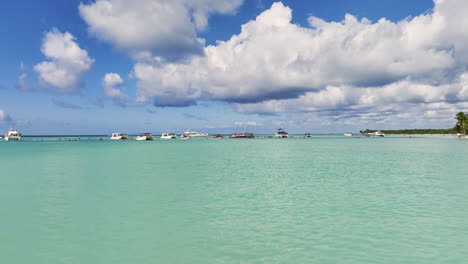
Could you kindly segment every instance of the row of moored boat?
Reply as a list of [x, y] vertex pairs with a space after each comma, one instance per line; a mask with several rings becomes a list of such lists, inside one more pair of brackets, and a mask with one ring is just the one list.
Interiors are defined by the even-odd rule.
[[[209, 137], [210, 135], [207, 133], [201, 133], [193, 131], [186, 131], [178, 137], [175, 133], [163, 133], [160, 137], [160, 139], [174, 139], [178, 138], [183, 139], [189, 139], [193, 137]], [[249, 132], [242, 132], [233, 134], [228, 138], [254, 138], [254, 134]], [[153, 140], [156, 138], [150, 133], [141, 133], [135, 138], [133, 140], [143, 141], [144, 140]], [[127, 134], [119, 133], [113, 133], [110, 138], [112, 140], [132, 140]], [[280, 128], [277, 132], [273, 137], [278, 138], [287, 138], [290, 136], [287, 132]], [[223, 138], [225, 137], [219, 134], [214, 134], [216, 135], [212, 135], [213, 138]], [[303, 137], [312, 137], [311, 133], [306, 133]]]
[[[110, 140], [135, 140], [140, 141], [153, 140], [156, 138], [150, 133], [143, 133], [139, 134], [136, 138], [130, 138], [127, 134], [121, 133], [112, 133]], [[11, 129], [4, 135], [3, 139], [7, 141], [19, 141], [23, 135], [15, 129]], [[206, 137], [210, 136], [208, 133], [201, 133], [193, 131], [188, 130], [179, 136], [180, 139], [189, 139], [193, 137]], [[228, 138], [254, 138], [254, 134], [249, 132], [238, 133], [233, 134]], [[280, 127], [275, 135], [269, 137], [276, 138], [288, 138], [289, 134]], [[174, 139], [178, 138], [177, 134], [171, 133], [164, 133], [159, 137], [162, 139]], [[368, 137], [383, 137], [386, 135], [379, 131], [363, 134]], [[351, 137], [355, 135], [354, 133], [348, 132], [343, 135], [346, 136]], [[217, 134], [212, 136], [214, 138], [223, 138], [224, 136]], [[304, 137], [310, 137], [313, 135], [310, 133], [305, 133]], [[459, 138], [467, 136], [464, 135], [457, 135]]]

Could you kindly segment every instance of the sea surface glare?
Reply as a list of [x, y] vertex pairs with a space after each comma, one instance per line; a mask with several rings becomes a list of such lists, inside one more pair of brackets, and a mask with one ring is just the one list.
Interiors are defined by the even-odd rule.
[[65, 263], [123, 263], [392, 263], [468, 263], [468, 140], [458, 140], [450, 137], [430, 138], [349, 138], [338, 136], [314, 136], [309, 139], [223, 139], [157, 140], [150, 142], [98, 140], [94, 138], [71, 142], [50, 138], [25, 138], [20, 142], [0, 142], [0, 262], [38, 264]]

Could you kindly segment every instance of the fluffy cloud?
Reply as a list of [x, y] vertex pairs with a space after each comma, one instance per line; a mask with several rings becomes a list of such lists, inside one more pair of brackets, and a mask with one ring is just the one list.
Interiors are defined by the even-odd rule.
[[14, 119], [4, 110], [0, 109], [0, 127], [26, 127], [31, 125], [31, 122], [27, 120], [19, 119]]
[[3, 126], [8, 125], [12, 123], [12, 119], [9, 114], [5, 111], [1, 109], [0, 110], [0, 126]]
[[342, 22], [328, 22], [316, 17], [309, 17], [309, 27], [302, 27], [291, 23], [292, 10], [281, 3], [276, 3], [254, 20], [243, 25], [240, 34], [232, 36], [228, 41], [220, 41], [215, 45], [204, 47], [205, 56], [197, 56], [184, 63], [178, 62], [169, 63], [156, 59], [150, 62], [141, 60], [134, 66], [133, 75], [138, 81], [137, 85], [139, 100], [152, 100], [157, 106], [183, 106], [192, 104], [200, 100], [219, 100], [233, 103], [238, 111], [252, 113], [317, 112], [338, 116], [345, 113], [373, 120], [368, 111], [378, 111], [382, 114], [398, 115], [404, 105], [425, 105], [444, 102], [461, 107], [468, 99], [468, 74], [466, 70], [468, 63], [468, 21], [464, 14], [468, 7], [468, 2], [460, 0], [436, 0], [433, 12], [396, 22], [383, 18], [374, 23], [364, 18], [359, 20], [348, 13]]
[[435, 85], [416, 83], [409, 80], [404, 80], [379, 87], [358, 87], [346, 85], [338, 86], [327, 86], [325, 89], [318, 92], [309, 92], [296, 98], [279, 100], [270, 100], [257, 103], [243, 104], [235, 104], [236, 109], [241, 112], [270, 114], [286, 112], [308, 112], [329, 110], [360, 111], [370, 109], [374, 111], [387, 111], [392, 106], [406, 104], [423, 104], [427, 105], [431, 104], [446, 105], [450, 103], [463, 101], [464, 93], [467, 89], [466, 76], [464, 74], [458, 81], [449, 84]]
[[102, 82], [104, 89], [104, 94], [108, 97], [112, 99], [123, 99], [128, 97], [119, 89], [117, 87], [121, 86], [124, 82], [122, 78], [118, 74], [114, 73], [109, 73], [104, 76]]
[[[69, 32], [62, 33], [55, 29], [45, 34], [43, 41], [41, 51], [49, 60], [40, 63], [34, 66], [34, 70], [39, 74], [40, 82], [45, 89], [61, 93], [67, 93], [74, 92], [78, 89], [83, 86], [82, 78], [85, 73], [90, 70], [94, 60], [89, 57], [87, 51], [80, 48], [75, 39]], [[24, 81], [24, 78], [20, 77], [20, 81]]]
[[135, 1], [119, 0], [97, 0], [90, 4], [80, 4], [79, 8], [80, 14], [89, 26], [89, 31], [98, 38], [109, 42], [121, 49], [129, 51], [136, 57], [148, 54], [155, 56], [161, 56], [171, 59], [179, 58], [189, 54], [203, 54], [203, 42], [197, 38], [197, 31], [202, 30], [207, 26], [208, 17], [212, 14], [217, 13], [225, 14], [234, 12], [243, 0], [139, 0]]
[[130, 106], [142, 106], [143, 104], [136, 100], [132, 99], [124, 93], [124, 88], [121, 88], [124, 82], [120, 75], [115, 73], [108, 73], [103, 77], [102, 82], [104, 95], [108, 98], [112, 99], [116, 104], [123, 107]]

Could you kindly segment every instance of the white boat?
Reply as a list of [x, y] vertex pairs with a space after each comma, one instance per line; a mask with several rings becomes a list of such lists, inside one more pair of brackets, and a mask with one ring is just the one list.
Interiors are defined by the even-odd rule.
[[365, 133], [365, 136], [370, 137], [385, 137], [385, 134], [379, 131], [375, 131], [377, 132], [369, 133]]
[[18, 131], [14, 129], [10, 129], [4, 137], [4, 140], [9, 141], [19, 141], [21, 138], [22, 134], [18, 132]]
[[344, 136], [351, 137], [355, 135], [351, 132], [346, 132], [345, 134], [344, 132]]
[[183, 134], [183, 135], [180, 136], [180, 139], [186, 140], [184, 139], [189, 139], [192, 137]]
[[112, 140], [128, 140], [128, 135], [121, 133], [112, 133], [111, 137], [109, 138]]
[[468, 135], [463, 134], [459, 133], [455, 135], [457, 136], [456, 137], [460, 139], [467, 139], [468, 137]]
[[289, 134], [281, 128], [280, 127], [274, 137], [277, 138], [288, 138], [289, 136]]
[[176, 139], [177, 137], [175, 134], [171, 133], [163, 133], [160, 138], [163, 139]]
[[236, 133], [230, 136], [229, 138], [254, 138], [254, 134], [249, 132], [243, 132], [241, 133]]
[[182, 134], [190, 137], [208, 137], [209, 134], [207, 133], [201, 133], [194, 131], [187, 130]]
[[304, 136], [305, 138], [309, 138], [313, 136], [312, 135], [311, 133], [305, 133]]
[[150, 133], [143, 133], [139, 135], [134, 139], [139, 141], [150, 140], [154, 140], [154, 136]]

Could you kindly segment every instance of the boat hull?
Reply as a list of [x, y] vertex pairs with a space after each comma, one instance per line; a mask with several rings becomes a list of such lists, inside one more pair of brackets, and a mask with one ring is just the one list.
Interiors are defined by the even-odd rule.
[[4, 140], [7, 141], [20, 141], [21, 139], [21, 137], [5, 137]]
[[154, 137], [138, 137], [136, 138], [135, 139], [135, 140], [140, 141], [149, 141], [154, 140]]

